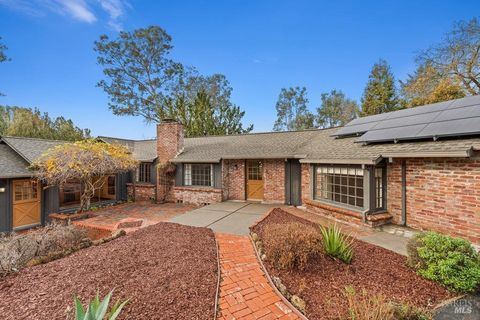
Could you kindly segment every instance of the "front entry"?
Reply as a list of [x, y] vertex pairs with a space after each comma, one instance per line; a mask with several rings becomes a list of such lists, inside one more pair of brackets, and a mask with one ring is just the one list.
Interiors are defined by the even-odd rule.
[[41, 199], [39, 181], [30, 179], [24, 179], [20, 180], [13, 180], [13, 229], [33, 226], [41, 224], [41, 208], [40, 203]]
[[247, 160], [246, 171], [247, 183], [246, 181], [247, 189], [246, 187], [247, 193], [247, 200], [263, 200], [264, 196], [263, 179], [263, 165], [261, 160]]

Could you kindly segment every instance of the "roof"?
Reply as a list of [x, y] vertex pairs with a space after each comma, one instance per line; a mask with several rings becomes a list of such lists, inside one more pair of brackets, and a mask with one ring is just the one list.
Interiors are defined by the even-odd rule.
[[111, 137], [101, 136], [97, 138], [109, 143], [115, 143], [120, 144], [125, 146], [132, 152], [132, 156], [137, 160], [141, 161], [150, 162], [154, 161], [157, 157], [156, 143], [156, 139], [142, 140], [137, 140], [123, 139]]
[[264, 159], [299, 158], [300, 162], [333, 163], [354, 163], [371, 164], [383, 157], [440, 157], [467, 157], [472, 150], [480, 150], [480, 137], [442, 140], [376, 144], [366, 145], [355, 143], [355, 137], [341, 138], [336, 138], [332, 136], [339, 128], [297, 131], [260, 133], [237, 135], [190, 138], [185, 139], [184, 150], [172, 162], [218, 162], [222, 159]]
[[6, 144], [0, 144], [0, 178], [9, 178], [28, 177], [32, 175], [32, 174], [27, 168], [29, 164], [25, 160]]
[[66, 143], [66, 141], [54, 140], [40, 139], [36, 138], [14, 137], [5, 136], [1, 138], [3, 142], [4, 142], [15, 151], [24, 159], [29, 163], [31, 163], [37, 159], [45, 152], [49, 149], [58, 145]]

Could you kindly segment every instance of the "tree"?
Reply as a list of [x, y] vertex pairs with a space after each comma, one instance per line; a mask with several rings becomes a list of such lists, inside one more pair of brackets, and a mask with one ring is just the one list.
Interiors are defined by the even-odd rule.
[[72, 120], [61, 117], [51, 119], [48, 113], [41, 113], [38, 109], [34, 109], [11, 106], [0, 106], [0, 136], [4, 135], [37, 138], [71, 141], [81, 140], [90, 137], [90, 130], [86, 129], [81, 129], [74, 125]]
[[413, 75], [408, 75], [408, 79], [404, 82], [400, 81], [401, 87], [401, 93], [406, 107], [412, 107], [460, 98], [465, 97], [465, 91], [454, 78], [444, 76], [431, 65], [419, 65]]
[[183, 70], [183, 66], [167, 58], [172, 48], [170, 36], [161, 28], [157, 26], [151, 26], [147, 28], [142, 28], [129, 32], [121, 31], [119, 37], [111, 41], [108, 36], [102, 35], [99, 40], [95, 42], [94, 50], [98, 53], [97, 61], [104, 68], [103, 72], [106, 78], [98, 82], [97, 86], [101, 88], [108, 94], [110, 99], [109, 106], [115, 115], [124, 115], [143, 116], [147, 122], [160, 122], [165, 116], [165, 98], [171, 93], [172, 89], [178, 82], [178, 78]]
[[399, 103], [395, 86], [395, 80], [393, 74], [390, 69], [390, 67], [385, 60], [380, 59], [373, 67], [369, 76], [369, 80], [365, 89], [361, 100], [362, 102], [362, 110], [361, 114], [365, 116], [388, 112], [396, 110], [399, 108]]
[[340, 126], [344, 125], [357, 117], [359, 111], [356, 101], [346, 98], [342, 91], [333, 90], [329, 93], [325, 93], [321, 94], [321, 106], [317, 108], [316, 123], [317, 127], [326, 128]]
[[[0, 36], [0, 63], [4, 62], [9, 60], [9, 59], [5, 53], [5, 52], [7, 49], [6, 45], [4, 45], [1, 41], [2, 38]], [[4, 96], [3, 95], [0, 91], [0, 96]]]
[[81, 197], [79, 212], [90, 209], [90, 202], [96, 191], [101, 189], [105, 182], [104, 176], [125, 172], [135, 169], [137, 165], [137, 161], [133, 159], [127, 148], [121, 145], [114, 144], [110, 144], [90, 139], [76, 142], [63, 144], [52, 148], [48, 150], [36, 161], [30, 167], [36, 171], [38, 178], [44, 181], [50, 186], [61, 186], [70, 180], [75, 179], [81, 182], [84, 187]]
[[169, 99], [167, 103], [167, 113], [172, 115], [171, 117], [181, 122], [184, 127], [186, 137], [191, 137], [213, 135], [223, 135], [245, 133], [249, 133], [253, 128], [253, 124], [244, 129], [241, 120], [245, 113], [238, 106], [226, 104], [215, 105], [215, 100], [203, 90], [199, 90], [193, 100], [187, 99], [185, 94], [176, 95], [175, 98]]
[[419, 54], [417, 61], [419, 64], [430, 65], [444, 77], [458, 81], [464, 90], [470, 95], [475, 95], [480, 94], [480, 24], [476, 17], [468, 21], [461, 21], [455, 24], [452, 30], [446, 34], [442, 42], [431, 47]]
[[184, 126], [186, 134], [189, 137], [217, 134], [218, 135], [248, 133], [253, 129], [253, 124], [244, 128], [242, 122], [245, 112], [235, 105], [230, 100], [232, 89], [229, 82], [223, 74], [214, 74], [210, 76], [204, 76], [199, 74], [194, 70], [184, 74], [174, 90], [174, 96], [166, 99], [167, 111], [167, 117], [179, 120]]
[[306, 87], [291, 87], [287, 89], [282, 87], [276, 105], [277, 117], [273, 129], [275, 131], [287, 131], [307, 129], [313, 128], [314, 117], [307, 107], [308, 102]]

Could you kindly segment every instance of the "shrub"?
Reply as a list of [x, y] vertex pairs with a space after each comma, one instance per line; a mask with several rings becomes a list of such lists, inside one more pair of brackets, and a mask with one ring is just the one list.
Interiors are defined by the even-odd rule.
[[429, 311], [422, 309], [421, 309], [410, 304], [400, 304], [394, 306], [394, 319], [397, 320], [428, 320], [432, 319], [432, 316]]
[[108, 308], [113, 291], [112, 289], [102, 301], [100, 301], [99, 294], [97, 293], [96, 297], [89, 303], [87, 309], [85, 310], [81, 302], [77, 297], [74, 299], [75, 305], [75, 320], [104, 320], [104, 318], [108, 320], [115, 320], [119, 315], [123, 308], [129, 300], [120, 303], [119, 301], [114, 304], [107, 316]]
[[50, 225], [45, 227], [34, 230], [24, 234], [11, 234], [0, 238], [0, 277], [19, 270], [25, 266], [28, 262], [37, 257], [46, 256], [56, 252], [63, 251], [76, 246], [86, 237], [86, 230], [74, 226]]
[[392, 304], [382, 295], [374, 295], [370, 294], [365, 290], [363, 290], [358, 294], [353, 287], [347, 287], [344, 294], [347, 300], [348, 306], [348, 319], [355, 320], [394, 320], [394, 309]]
[[323, 240], [323, 244], [325, 252], [330, 256], [334, 258], [337, 258], [348, 264], [352, 262], [351, 261], [353, 256], [353, 251], [352, 247], [353, 239], [349, 236], [344, 235], [336, 225], [332, 226], [334, 227], [328, 228], [321, 226], [320, 228]]
[[433, 232], [426, 232], [428, 233], [418, 234], [409, 241], [408, 250], [408, 265], [415, 269], [419, 275], [427, 279], [439, 282], [443, 285], [452, 290], [462, 292], [471, 292], [477, 289], [480, 283], [480, 260], [479, 255], [468, 241], [458, 238], [454, 238]]
[[292, 269], [296, 268], [301, 270], [305, 268], [308, 260], [317, 255], [321, 252], [321, 236], [316, 228], [300, 223], [291, 222], [282, 224], [270, 224], [265, 227], [263, 235], [263, 240], [267, 255], [278, 269]]

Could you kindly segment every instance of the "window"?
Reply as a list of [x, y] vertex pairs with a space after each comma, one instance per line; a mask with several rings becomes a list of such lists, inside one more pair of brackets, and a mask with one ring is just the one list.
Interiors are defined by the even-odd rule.
[[383, 167], [379, 167], [375, 168], [375, 201], [376, 209], [381, 209], [385, 208], [385, 199], [384, 195], [385, 187], [384, 189], [385, 182], [384, 180], [385, 176], [384, 172], [385, 168]]
[[315, 174], [315, 191], [314, 198], [336, 202], [362, 209], [364, 206], [364, 170], [360, 168], [350, 167], [339, 167], [317, 166]]
[[38, 199], [38, 182], [35, 180], [20, 180], [18, 181], [14, 181], [14, 198], [15, 202], [20, 201], [26, 201]]
[[144, 182], [148, 183], [151, 182], [151, 163], [140, 163], [137, 173], [137, 181], [140, 182]]
[[209, 164], [184, 164], [184, 185], [189, 186], [212, 186], [213, 178], [213, 165]]

